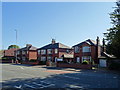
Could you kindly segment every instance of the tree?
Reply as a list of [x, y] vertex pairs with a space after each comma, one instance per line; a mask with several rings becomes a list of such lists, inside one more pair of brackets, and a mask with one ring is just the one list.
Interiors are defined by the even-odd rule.
[[111, 13], [110, 12], [110, 17], [112, 22], [111, 22], [113, 25], [113, 27], [107, 30], [107, 33], [104, 33], [105, 37], [106, 37], [107, 45], [106, 47], [107, 53], [112, 54], [118, 58], [120, 58], [120, 1], [118, 1], [117, 3], [116, 1], [116, 6], [114, 11]]
[[9, 49], [13, 48], [17, 48], [18, 50], [19, 46], [15, 45], [11, 45], [7, 48]]

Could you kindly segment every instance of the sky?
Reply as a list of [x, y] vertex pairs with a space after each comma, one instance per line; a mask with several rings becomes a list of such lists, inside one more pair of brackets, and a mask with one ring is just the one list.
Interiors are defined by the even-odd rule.
[[27, 44], [31, 44], [36, 47], [39, 48], [50, 43], [52, 38], [56, 39], [56, 42], [59, 42], [71, 47], [76, 44], [88, 39], [96, 40], [97, 36], [99, 36], [101, 41], [104, 36], [103, 33], [107, 31], [106, 30], [112, 26], [110, 18], [109, 13], [113, 12], [115, 4], [115, 2], [3, 2], [2, 5], [2, 43], [3, 49], [7, 49], [9, 45], [11, 45], [16, 44], [16, 33], [15, 28], [18, 32], [17, 37], [18, 35], [17, 43], [18, 46], [23, 47]]

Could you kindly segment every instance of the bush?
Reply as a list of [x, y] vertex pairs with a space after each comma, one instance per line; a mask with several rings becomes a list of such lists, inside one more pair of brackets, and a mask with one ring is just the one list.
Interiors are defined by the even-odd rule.
[[83, 61], [82, 65], [83, 64], [86, 64], [84, 65], [89, 64], [88, 61]]
[[38, 60], [34, 59], [32, 59], [28, 62], [36, 62]]
[[112, 70], [120, 70], [120, 63], [118, 63], [114, 62], [110, 64], [108, 68]]

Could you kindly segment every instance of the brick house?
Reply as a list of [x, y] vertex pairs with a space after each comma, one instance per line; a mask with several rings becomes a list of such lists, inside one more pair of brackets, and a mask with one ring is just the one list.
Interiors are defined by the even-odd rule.
[[98, 64], [99, 63], [98, 58], [101, 54], [101, 47], [99, 37], [97, 37], [96, 41], [89, 39], [78, 44], [73, 46], [74, 50], [74, 59], [75, 63], [81, 63], [86, 60], [90, 63], [94, 61], [94, 63]]
[[42, 47], [36, 50], [39, 52], [37, 52], [38, 54], [38, 60], [41, 62], [51, 61], [54, 62], [59, 61], [63, 60], [61, 61], [71, 62], [73, 59], [73, 49], [61, 43], [56, 43], [54, 39], [52, 39], [52, 43], [49, 44]]
[[37, 61], [37, 48], [33, 46], [30, 44], [26, 44], [26, 47], [22, 48], [17, 50], [17, 58], [19, 62], [24, 63], [29, 63], [31, 60], [36, 61]]
[[4, 50], [3, 53], [3, 58], [2, 56], [3, 60], [4, 63], [4, 61], [8, 62], [12, 62], [12, 60], [15, 60], [15, 56], [14, 52], [16, 51], [16, 48], [10, 48], [12, 49]]

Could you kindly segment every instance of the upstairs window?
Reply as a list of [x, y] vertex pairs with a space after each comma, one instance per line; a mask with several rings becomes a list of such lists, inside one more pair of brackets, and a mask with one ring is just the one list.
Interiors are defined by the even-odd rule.
[[17, 51], [18, 56], [20, 53], [20, 51]]
[[41, 50], [41, 54], [46, 54], [46, 50]]
[[59, 53], [58, 52], [58, 49], [55, 49], [55, 54]]
[[88, 46], [84, 46], [82, 50], [82, 52], [91, 52], [91, 48]]
[[75, 53], [79, 53], [79, 47], [77, 46], [74, 48], [75, 52]]
[[49, 54], [52, 54], [52, 49], [47, 49], [47, 53]]
[[40, 50], [38, 50], [38, 54], [40, 54]]
[[22, 51], [22, 54], [25, 54], [25, 51]]

